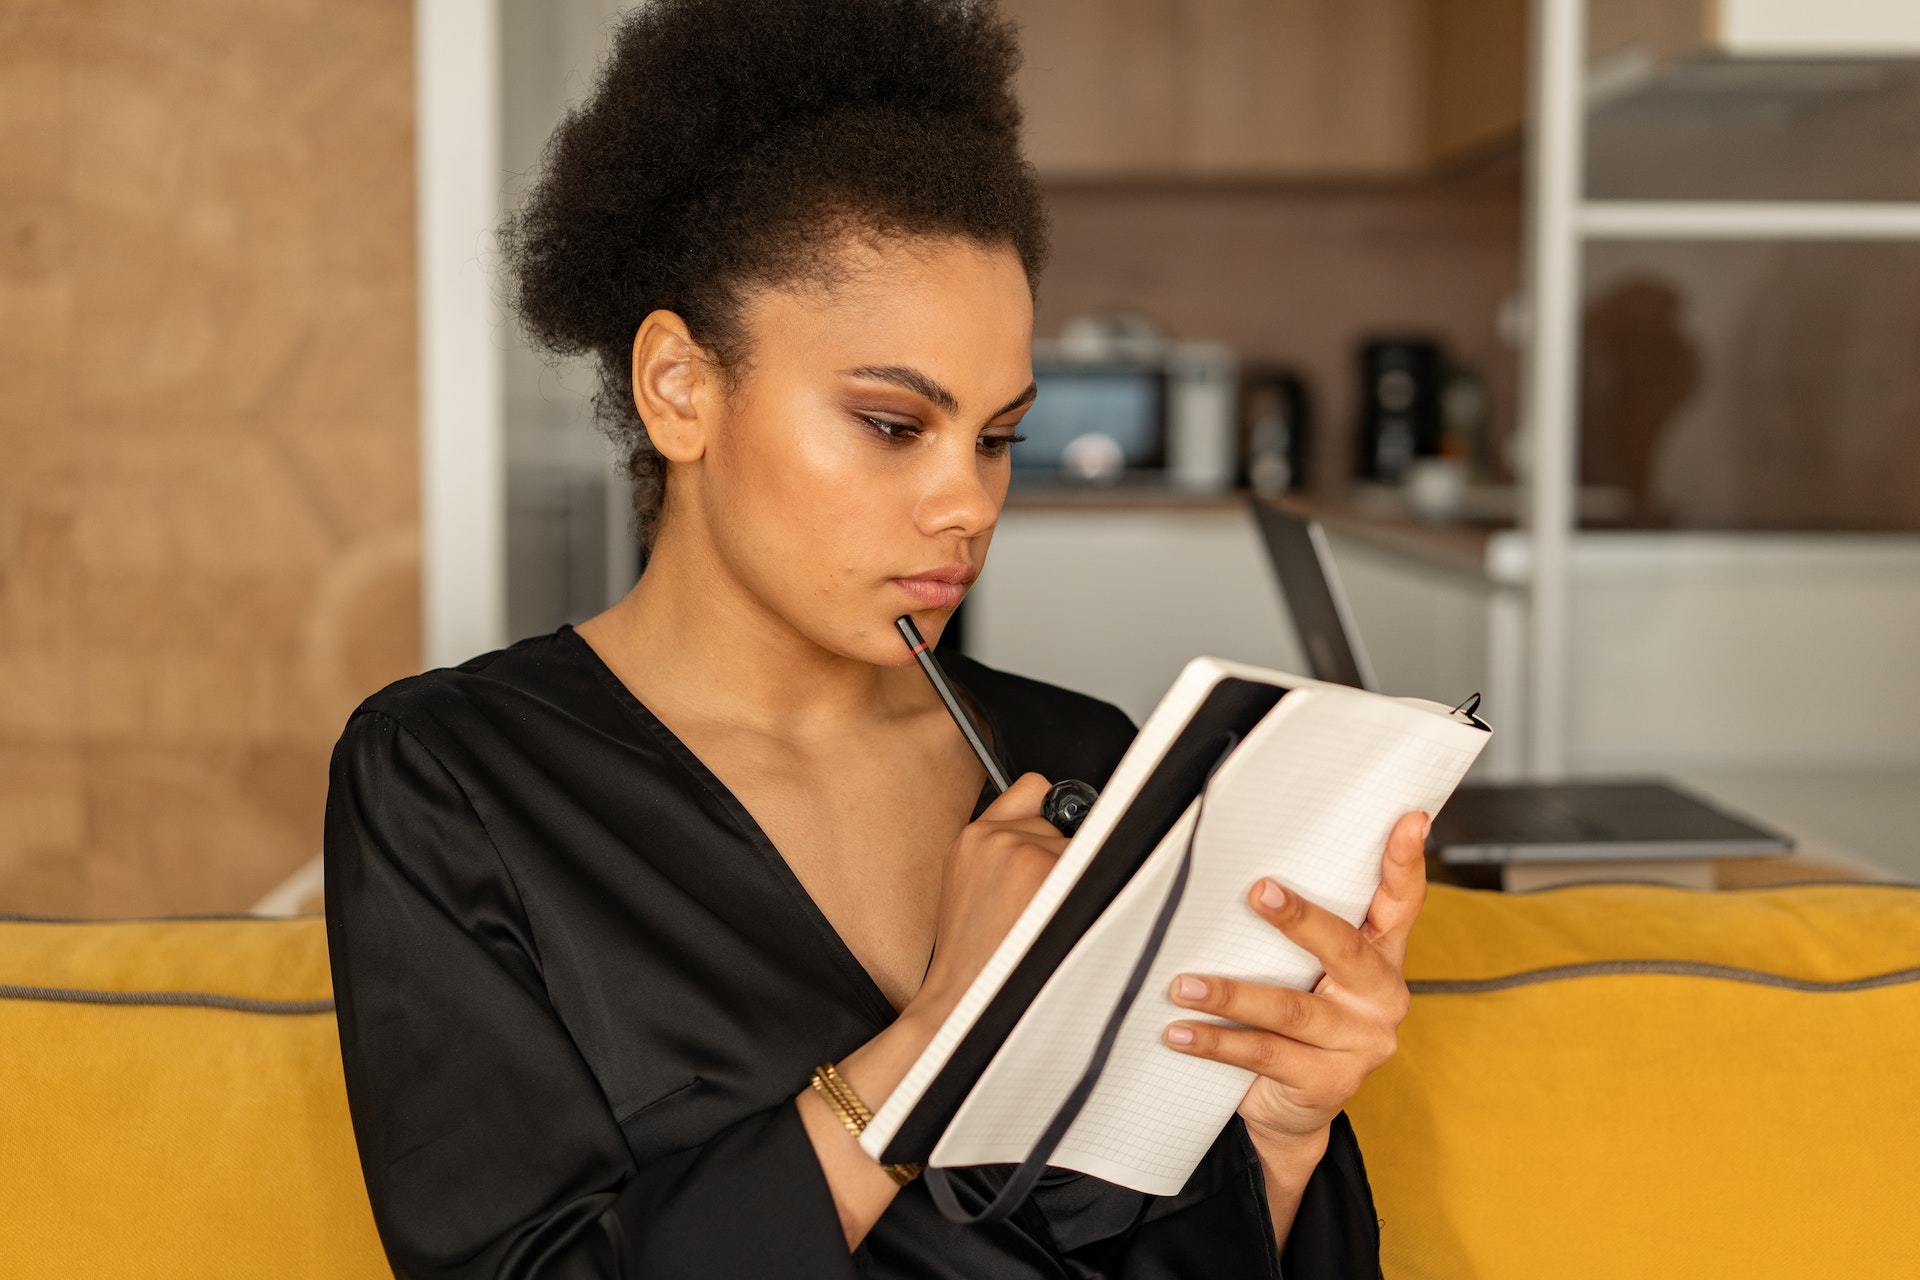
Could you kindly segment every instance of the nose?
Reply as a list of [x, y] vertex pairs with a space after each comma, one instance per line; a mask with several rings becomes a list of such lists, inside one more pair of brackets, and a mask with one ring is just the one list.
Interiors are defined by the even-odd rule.
[[990, 462], [979, 454], [973, 436], [963, 431], [943, 432], [936, 446], [926, 451], [918, 477], [922, 485], [915, 513], [915, 522], [922, 534], [973, 537], [987, 532], [995, 526], [1005, 494], [1005, 464]]

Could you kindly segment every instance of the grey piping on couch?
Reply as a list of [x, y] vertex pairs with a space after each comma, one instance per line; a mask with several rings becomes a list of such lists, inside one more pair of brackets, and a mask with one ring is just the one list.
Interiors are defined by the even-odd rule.
[[333, 999], [293, 1000], [260, 999], [199, 992], [95, 990], [0, 984], [0, 1000], [10, 1000], [122, 1006], [190, 1007], [281, 1016], [332, 1014], [335, 1007]]
[[1691, 961], [1663, 960], [1619, 960], [1581, 963], [1550, 967], [1484, 979], [1410, 980], [1407, 985], [1413, 995], [1481, 994], [1577, 978], [1628, 975], [1680, 976], [1738, 982], [1810, 993], [1843, 993], [1895, 986], [1920, 981], [1920, 968], [1910, 968], [1851, 980], [1827, 981], [1806, 980], [1746, 968]]

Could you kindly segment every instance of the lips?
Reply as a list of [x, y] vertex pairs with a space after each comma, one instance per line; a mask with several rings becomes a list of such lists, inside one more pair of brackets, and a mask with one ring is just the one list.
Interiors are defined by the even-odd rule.
[[908, 577], [897, 577], [890, 580], [910, 596], [923, 608], [951, 608], [957, 606], [977, 572], [976, 567], [962, 563], [952, 563]]

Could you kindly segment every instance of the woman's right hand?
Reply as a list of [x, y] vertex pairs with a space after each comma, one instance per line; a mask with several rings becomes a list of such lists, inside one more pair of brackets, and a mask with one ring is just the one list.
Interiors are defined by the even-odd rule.
[[[877, 1111], [906, 1073], [996, 949], [1069, 842], [1039, 814], [1051, 784], [1037, 773], [1023, 775], [955, 838], [946, 854], [933, 956], [924, 983], [892, 1025], [838, 1063], [838, 1070], [860, 1098]], [[801, 1118], [825, 1176], [850, 1249], [857, 1246], [899, 1190], [893, 1180], [855, 1144], [836, 1115], [810, 1087], [797, 1097]]]
[[1040, 814], [1051, 783], [1036, 772], [1022, 775], [955, 838], [946, 855], [934, 949], [926, 979], [902, 1014], [931, 1027], [939, 1026], [992, 955], [1069, 842]]

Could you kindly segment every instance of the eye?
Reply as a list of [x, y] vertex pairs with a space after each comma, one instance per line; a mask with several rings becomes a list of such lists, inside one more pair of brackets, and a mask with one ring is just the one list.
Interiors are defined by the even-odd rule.
[[868, 427], [885, 440], [896, 442], [904, 442], [922, 435], [922, 429], [914, 424], [896, 422], [862, 415], [862, 420]]
[[982, 435], [978, 441], [979, 451], [985, 456], [992, 458], [1005, 457], [1011, 446], [1027, 439], [1024, 435], [1012, 434], [1010, 435]]

